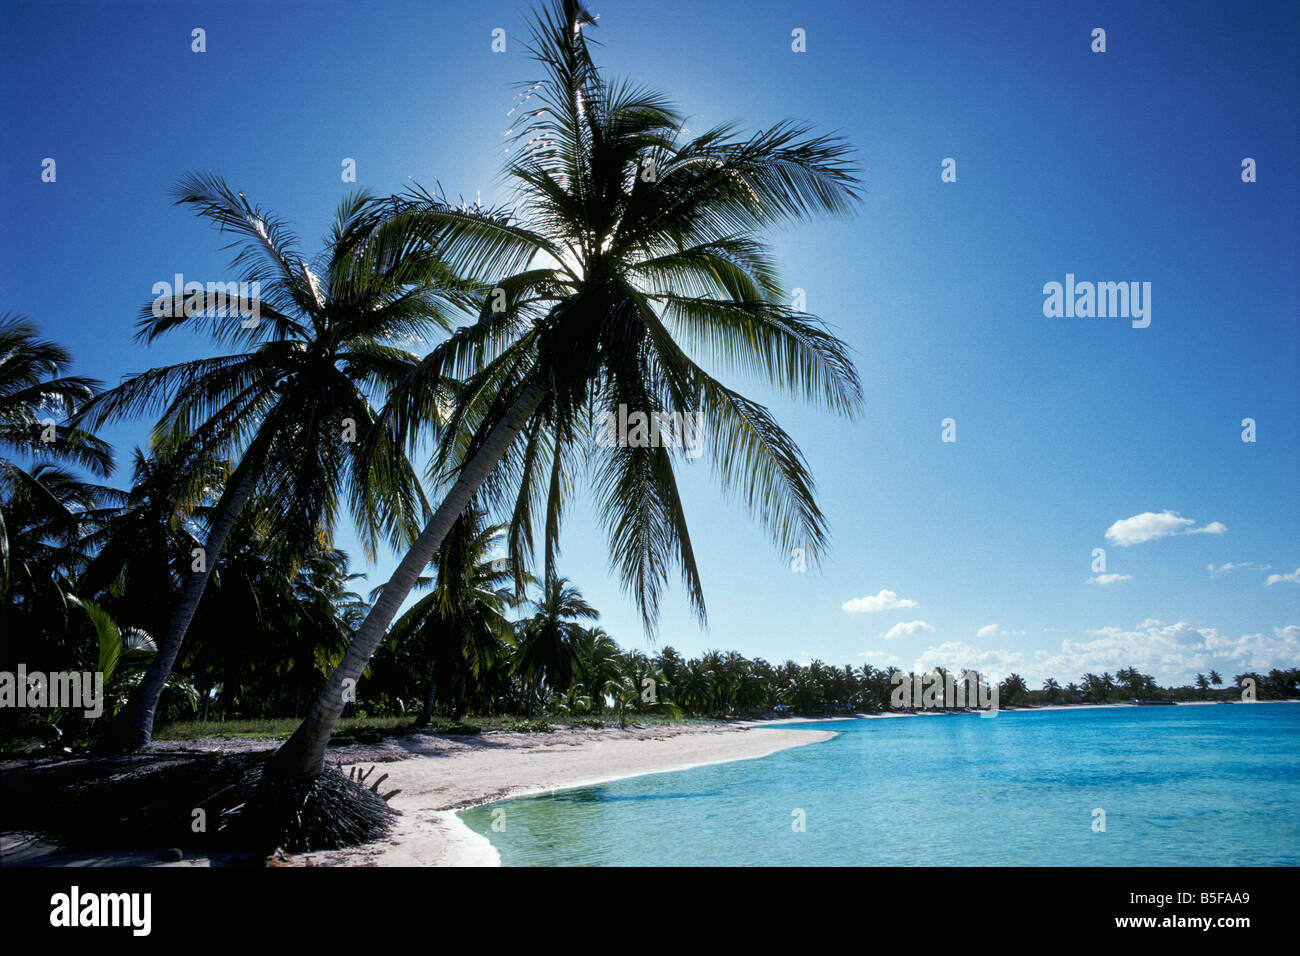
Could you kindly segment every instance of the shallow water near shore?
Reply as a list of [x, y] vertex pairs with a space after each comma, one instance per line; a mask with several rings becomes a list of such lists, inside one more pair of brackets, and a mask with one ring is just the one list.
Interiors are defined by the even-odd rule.
[[1005, 865], [1009, 866], [1300, 865], [1300, 703], [1005, 712], [992, 719], [970, 714], [800, 724], [800, 729], [837, 731], [836, 738], [754, 759], [640, 777], [486, 805], [462, 813], [465, 824], [490, 840], [505, 865]]

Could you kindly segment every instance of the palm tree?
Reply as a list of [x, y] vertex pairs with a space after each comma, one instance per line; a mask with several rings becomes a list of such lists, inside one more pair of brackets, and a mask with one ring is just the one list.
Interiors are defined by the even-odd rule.
[[597, 692], [592, 695], [591, 709], [598, 714], [604, 710], [605, 695], [602, 689], [628, 675], [624, 673], [625, 667], [632, 662], [642, 663], [637, 654], [624, 655], [615, 641], [602, 627], [582, 628], [578, 638], [579, 677], [585, 687], [593, 688]]
[[1055, 679], [1050, 677], [1043, 683], [1043, 692], [1048, 703], [1059, 702], [1061, 687]]
[[212, 496], [210, 489], [220, 488], [228, 474], [222, 464], [205, 457], [189, 443], [168, 441], [160, 436], [148, 452], [137, 447], [133, 457], [132, 486], [121, 506], [105, 512], [83, 543], [94, 555], [78, 582], [78, 590], [88, 597], [99, 598], [108, 612], [120, 616], [123, 602], [132, 605], [127, 616], [149, 633], [161, 633], [170, 621], [174, 600], [191, 566], [193, 551], [202, 545], [194, 519]]
[[716, 697], [716, 688], [715, 675], [701, 659], [693, 659], [686, 662], [678, 681], [678, 700], [687, 711], [694, 714], [711, 715]]
[[[486, 523], [486, 513], [472, 506], [463, 514], [439, 550], [436, 583], [430, 593], [407, 610], [391, 629], [389, 639], [394, 646], [418, 643], [423, 672], [429, 676], [424, 708], [415, 726], [427, 726], [431, 719], [437, 690], [437, 668], [440, 663], [449, 665], [459, 684], [455, 719], [463, 717], [467, 677], [482, 681], [512, 641], [513, 630], [507, 615], [512, 593], [506, 586], [513, 574], [490, 557], [494, 540], [504, 533], [504, 528]], [[379, 588], [371, 600], [383, 592]]]
[[388, 403], [399, 410], [451, 373], [473, 375], [451, 419], [437, 462], [454, 484], [391, 580], [302, 726], [274, 759], [278, 771], [307, 778], [320, 772], [330, 731], [341, 711], [343, 682], [358, 675], [456, 517], [486, 481], [489, 500], [512, 505], [509, 547], [521, 572], [532, 541], [533, 514], [544, 515], [546, 578], [552, 577], [561, 521], [577, 465], [587, 461], [613, 561], [650, 631], [657, 619], [661, 591], [674, 567], [680, 569], [692, 608], [704, 620], [704, 598], [673, 467], [673, 453], [659, 428], [651, 441], [592, 447], [596, 424], [629, 409], [703, 423], [701, 440], [723, 488], [738, 494], [785, 552], [801, 546], [815, 561], [825, 546], [826, 528], [802, 454], [766, 408], [716, 380], [704, 366], [746, 373], [794, 395], [851, 415], [860, 401], [860, 386], [845, 346], [815, 317], [788, 308], [769, 247], [755, 236], [766, 228], [821, 213], [847, 214], [859, 195], [847, 145], [790, 121], [747, 137], [724, 125], [688, 138], [682, 115], [660, 94], [603, 78], [592, 61], [583, 31], [595, 23], [577, 0], [554, 0], [534, 29], [532, 52], [547, 73], [532, 92], [540, 105], [520, 126], [517, 155], [507, 168], [526, 227], [499, 215], [450, 208], [417, 191], [395, 200], [395, 208], [424, 218], [430, 240], [468, 276], [503, 276], [483, 302], [479, 320], [436, 349]]
[[349, 573], [347, 555], [322, 543], [313, 544], [306, 552], [289, 557], [260, 527], [265, 504], [256, 497], [245, 509], [226, 544], [225, 557], [212, 577], [175, 669], [193, 675], [205, 690], [205, 702], [214, 684], [221, 684], [223, 712], [232, 717], [237, 707], [244, 716], [261, 717], [281, 702], [290, 701], [297, 714], [302, 693], [309, 696], [341, 655], [352, 633], [357, 615], [368, 609], [359, 595], [348, 589], [359, 575]]
[[1129, 696], [1136, 699], [1142, 697], [1145, 691], [1146, 683], [1144, 675], [1135, 667], [1117, 670], [1115, 677], [1118, 683], [1127, 689]]
[[[217, 343], [241, 347], [230, 353], [133, 374], [84, 408], [78, 419], [96, 424], [162, 407], [156, 434], [186, 439], [208, 457], [227, 456], [238, 460], [213, 514], [202, 555], [187, 578], [178, 606], [122, 728], [122, 743], [133, 748], [149, 744], [159, 695], [235, 522], [255, 492], [274, 504], [268, 531], [292, 553], [306, 552], [319, 534], [332, 532], [344, 494], [369, 552], [382, 532], [395, 544], [409, 544], [426, 507], [397, 430], [373, 427], [378, 417], [370, 398], [406, 377], [415, 366], [417, 356], [391, 343], [418, 341], [435, 331], [451, 327], [447, 311], [464, 291], [427, 247], [413, 248], [408, 223], [399, 217], [380, 223], [373, 198], [360, 191], [345, 197], [337, 208], [327, 249], [310, 265], [296, 252], [296, 241], [281, 221], [211, 174], [184, 176], [174, 189], [175, 200], [237, 238], [227, 248], [241, 247], [232, 264], [251, 283], [261, 284], [254, 323], [197, 312], [179, 291], [170, 308], [144, 307], [137, 337], [148, 344], [178, 325], [205, 327]], [[433, 417], [446, 389], [432, 390], [423, 397], [425, 417]]]
[[[119, 490], [82, 481], [67, 470], [47, 462], [39, 462], [28, 471], [14, 467], [7, 473], [14, 479], [0, 495], [0, 505], [7, 514], [7, 546], [9, 553], [9, 586], [0, 610], [0, 629], [3, 633], [39, 635], [47, 651], [65, 655], [76, 636], [69, 628], [69, 609], [77, 584], [91, 557], [85, 543], [103, 512], [120, 504], [124, 495]], [[69, 664], [63, 660], [55, 670]]]
[[542, 686], [561, 693], [573, 682], [581, 663], [580, 651], [584, 629], [581, 621], [598, 619], [599, 613], [584, 600], [579, 590], [562, 577], [553, 577], [545, 582], [543, 594], [535, 603], [536, 614], [522, 625], [516, 669], [531, 686], [527, 707], [530, 716]]
[[[103, 478], [111, 474], [114, 465], [110, 446], [87, 431], [65, 424], [83, 404], [92, 399], [100, 383], [92, 379], [62, 374], [62, 369], [72, 362], [68, 351], [55, 343], [41, 339], [35, 325], [19, 315], [0, 315], [0, 495], [23, 494], [33, 507], [45, 506], [52, 515], [63, 511], [61, 502], [11, 456], [80, 466]], [[4, 512], [0, 507], [0, 596], [7, 594], [10, 578], [11, 549]]]
[[1004, 679], [1000, 686], [1001, 699], [1009, 705], [1013, 705], [1028, 692], [1027, 684], [1021, 676], [1013, 672]]
[[[157, 651], [154, 641], [147, 632], [137, 627], [120, 627], [111, 615], [93, 601], [70, 596], [68, 603], [84, 611], [94, 630], [95, 640], [83, 649], [78, 665], [80, 670], [97, 672], [101, 674], [104, 712], [110, 715], [116, 712], [131, 690], [143, 676], [147, 662]], [[197, 696], [192, 685], [180, 675], [172, 674], [168, 676], [168, 685], [184, 693], [194, 702]]]

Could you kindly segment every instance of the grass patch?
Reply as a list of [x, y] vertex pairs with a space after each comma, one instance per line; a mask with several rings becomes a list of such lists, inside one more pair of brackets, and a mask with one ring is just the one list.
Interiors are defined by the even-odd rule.
[[[209, 738], [239, 737], [257, 739], [287, 740], [302, 722], [299, 718], [244, 719], [224, 721], [190, 721], [176, 722], [162, 726], [155, 731], [153, 739], [159, 741], [179, 741]], [[374, 717], [342, 718], [334, 728], [334, 735], [354, 735], [360, 731], [388, 732], [414, 729], [414, 718], [409, 716], [378, 718]]]
[[[297, 718], [241, 719], [225, 721], [180, 721], [161, 726], [153, 733], [156, 741], [184, 741], [208, 738], [242, 738], [268, 740], [287, 740], [301, 723]], [[435, 717], [424, 731], [434, 733], [462, 734], [475, 732], [467, 727], [479, 730], [530, 733], [550, 732], [558, 727], [578, 727], [596, 729], [617, 725], [617, 718], [607, 714], [561, 717], [552, 715], [530, 718], [508, 715], [490, 716], [466, 716], [461, 723], [447, 717]], [[390, 735], [416, 731], [413, 716], [390, 717], [349, 717], [341, 719], [334, 729], [333, 737], [354, 737], [371, 734]], [[638, 713], [628, 715], [628, 723], [639, 725], [698, 725], [718, 723], [715, 719], [674, 717]]]

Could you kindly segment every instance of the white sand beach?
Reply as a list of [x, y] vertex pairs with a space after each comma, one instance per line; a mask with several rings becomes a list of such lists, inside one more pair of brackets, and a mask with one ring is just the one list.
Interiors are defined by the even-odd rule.
[[[329, 761], [345, 770], [375, 768], [367, 784], [387, 773], [379, 792], [399, 791], [389, 804], [401, 813], [386, 840], [348, 849], [292, 855], [271, 865], [382, 866], [495, 866], [500, 862], [490, 842], [464, 825], [455, 811], [508, 798], [717, 763], [758, 758], [780, 750], [829, 740], [836, 732], [802, 726], [847, 720], [945, 716], [942, 710], [893, 712], [835, 717], [793, 717], [775, 721], [660, 724], [619, 728], [559, 728], [543, 733], [493, 731], [467, 736], [422, 733], [388, 737], [375, 744], [354, 743], [330, 749]], [[0, 835], [0, 862], [9, 865], [78, 866], [189, 866], [222, 865], [231, 861], [188, 852], [182, 861], [162, 863], [154, 850], [105, 851], [92, 854], [67, 853], [22, 833]], [[278, 742], [243, 738], [211, 738], [164, 747], [178, 752], [272, 750]], [[1114, 703], [1015, 709], [1041, 711], [1129, 708], [1132, 704]], [[1213, 700], [1181, 703], [1213, 706]]]
[[590, 730], [559, 730], [545, 734], [491, 733], [465, 738], [428, 737], [398, 738], [402, 747], [415, 747], [419, 758], [383, 764], [379, 771], [390, 775], [380, 789], [401, 788], [389, 803], [403, 813], [388, 840], [345, 850], [308, 854], [313, 865], [495, 866], [499, 861], [489, 841], [462, 824], [455, 811], [501, 799], [710, 764], [761, 757], [787, 748], [824, 741], [836, 735], [831, 731], [772, 726], [754, 730], [748, 722], [729, 725], [668, 725]]
[[[543, 733], [491, 731], [471, 736], [442, 736], [426, 733], [384, 738], [381, 742], [332, 748], [328, 759], [346, 772], [353, 767], [371, 771], [367, 786], [386, 773], [379, 792], [399, 791], [389, 803], [400, 815], [386, 840], [343, 850], [296, 854], [268, 862], [272, 865], [356, 866], [496, 866], [500, 861], [488, 840], [465, 827], [455, 811], [501, 799], [710, 764], [761, 757], [786, 748], [824, 741], [836, 735], [832, 731], [770, 725], [758, 730], [749, 722], [559, 729]], [[232, 859], [187, 851], [182, 861], [163, 863], [154, 849], [70, 853], [25, 833], [0, 834], [0, 864], [15, 866], [190, 866], [227, 865]], [[279, 746], [275, 741], [223, 738], [164, 745], [166, 749], [184, 752], [266, 750]]]

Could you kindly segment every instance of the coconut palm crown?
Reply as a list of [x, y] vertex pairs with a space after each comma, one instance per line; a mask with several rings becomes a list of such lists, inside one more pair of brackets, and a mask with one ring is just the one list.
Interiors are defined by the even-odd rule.
[[817, 214], [846, 215], [857, 200], [859, 182], [845, 143], [790, 121], [748, 136], [727, 125], [690, 135], [682, 115], [662, 94], [603, 77], [594, 65], [585, 33], [595, 21], [575, 0], [558, 0], [538, 17], [530, 49], [545, 75], [525, 90], [514, 158], [504, 172], [515, 190], [514, 215], [452, 208], [417, 189], [393, 201], [396, 214], [421, 220], [428, 240], [459, 273], [491, 285], [476, 322], [447, 338], [389, 396], [387, 413], [398, 431], [418, 421], [428, 393], [450, 378], [468, 380], [443, 434], [433, 471], [450, 489], [410, 552], [403, 558], [350, 648], [276, 764], [297, 774], [319, 773], [325, 740], [341, 709], [344, 680], [356, 680], [452, 524], [481, 487], [487, 502], [509, 509], [511, 557], [520, 574], [528, 564], [535, 522], [544, 524], [546, 577], [554, 577], [562, 515], [583, 465], [609, 540], [612, 562], [653, 632], [663, 587], [676, 566], [693, 609], [704, 620], [704, 598], [673, 463], [684, 450], [663, 439], [600, 445], [595, 439], [605, 415], [625, 406], [644, 415], [700, 416], [703, 448], [723, 488], [736, 493], [785, 551], [800, 547], [815, 562], [826, 544], [826, 522], [815, 501], [812, 478], [797, 446], [764, 406], [719, 381], [710, 369], [740, 373], [848, 416], [859, 406], [860, 386], [846, 347], [817, 318], [789, 308], [763, 230]]
[[[177, 182], [173, 198], [234, 237], [229, 247], [238, 250], [232, 265], [257, 293], [253, 318], [213, 312], [209, 303], [177, 289], [172, 300], [151, 302], [142, 309], [137, 338], [147, 343], [182, 325], [208, 333], [216, 343], [232, 347], [228, 353], [133, 374], [83, 407], [78, 419], [93, 426], [120, 417], [159, 412], [154, 437], [239, 461], [219, 497], [204, 547], [124, 727], [122, 742], [132, 748], [149, 743], [156, 702], [224, 545], [244, 507], [255, 498], [274, 505], [260, 510], [266, 533], [287, 555], [304, 554], [332, 535], [341, 507], [346, 503], [369, 553], [382, 533], [395, 545], [409, 544], [428, 508], [403, 442], [388, 429], [378, 427], [377, 398], [411, 373], [419, 357], [410, 347], [448, 329], [470, 286], [456, 280], [431, 250], [415, 241], [401, 216], [380, 220], [374, 198], [360, 191], [341, 199], [323, 253], [308, 264], [286, 224], [211, 174], [189, 174]], [[449, 383], [429, 391], [422, 414], [434, 420]]]

